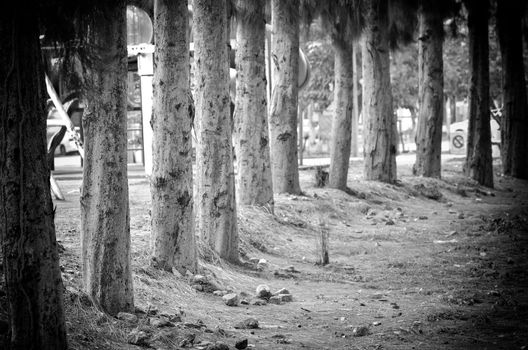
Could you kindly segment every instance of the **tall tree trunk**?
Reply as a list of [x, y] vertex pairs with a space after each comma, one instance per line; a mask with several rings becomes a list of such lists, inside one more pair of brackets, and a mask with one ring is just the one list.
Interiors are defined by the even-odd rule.
[[500, 46], [503, 77], [503, 88], [504, 106], [501, 127], [501, 152], [503, 173], [509, 175], [520, 178], [528, 179], [528, 112], [525, 79], [525, 69], [523, 61], [523, 49], [521, 20], [523, 13], [523, 4], [519, 1], [511, 1], [499, 0], [497, 8], [497, 28]]
[[197, 183], [196, 188], [197, 202], [196, 206], [197, 228], [202, 239], [223, 258], [232, 261], [238, 261], [238, 237], [236, 215], [235, 190], [231, 133], [232, 125], [230, 114], [229, 79], [227, 41], [226, 32], [227, 28], [226, 7], [226, 0], [194, 0], [193, 26], [196, 69], [195, 77], [197, 88], [196, 94], [197, 144]]
[[40, 350], [67, 349], [66, 333], [63, 308], [63, 293], [54, 223], [54, 213], [50, 189], [50, 170], [47, 163], [46, 146], [46, 125], [44, 75], [39, 42], [39, 29], [35, 11], [27, 11], [16, 3], [12, 3], [13, 8], [0, 14], [0, 47], [2, 54], [0, 58], [0, 80], [2, 84], [0, 91], [0, 235], [9, 319], [9, 346], [13, 349], [31, 349]]
[[441, 178], [441, 153], [443, 109], [444, 98], [443, 93], [443, 60], [442, 56], [443, 36], [443, 22], [441, 17], [428, 8], [422, 8], [419, 13], [419, 54], [418, 58], [419, 64], [419, 102], [418, 127], [416, 141], [416, 161], [413, 168], [413, 173], [420, 176]]
[[299, 0], [284, 1], [280, 0], [272, 0], [272, 33], [271, 37], [272, 75], [272, 93], [270, 109], [270, 119], [271, 157], [274, 192], [279, 193], [287, 192], [293, 194], [301, 194], [300, 184], [299, 186], [297, 135], [298, 92], [299, 28]]
[[150, 184], [152, 200], [152, 265], [158, 268], [170, 271], [175, 268], [185, 275], [186, 269], [194, 273], [197, 267], [196, 248], [194, 232], [191, 128], [193, 121], [193, 110], [189, 100], [190, 91], [189, 70], [189, 44], [187, 36], [188, 20], [187, 0], [156, 0], [154, 4], [155, 61], [153, 101], [153, 111], [151, 123], [153, 130], [153, 166]]
[[335, 76], [334, 103], [335, 109], [332, 124], [332, 130], [330, 142], [330, 154], [329, 187], [345, 190], [347, 186], [347, 180], [350, 156], [351, 140], [352, 106], [352, 88], [353, 82], [352, 59], [352, 49], [351, 45], [343, 40], [333, 39], [333, 47], [335, 55]]
[[82, 264], [84, 287], [88, 295], [108, 313], [114, 315], [121, 311], [134, 311], [130, 253], [130, 234], [127, 173], [126, 88], [127, 61], [126, 44], [126, 7], [124, 1], [104, 3], [90, 24], [87, 39], [94, 56], [87, 64], [86, 84], [85, 93], [88, 103], [83, 119], [83, 125], [85, 141], [85, 157], [81, 201]]
[[469, 116], [466, 168], [466, 174], [482, 185], [493, 188], [493, 177], [491, 143], [489, 91], [489, 50], [488, 27], [488, 17], [489, 5], [488, 1], [466, 0], [465, 2], [468, 12], [469, 50], [470, 69]]
[[235, 151], [237, 158], [237, 203], [244, 205], [253, 205], [273, 207], [273, 191], [270, 159], [269, 136], [267, 112], [265, 57], [264, 53], [265, 41], [264, 0], [237, 0], [237, 6], [238, 10], [236, 35], [237, 39], [237, 49], [235, 59], [237, 70], [234, 137], [235, 141]]
[[351, 134], [352, 132], [351, 141], [351, 157], [358, 157], [358, 148], [359, 142], [358, 138], [359, 134], [358, 130], [359, 116], [359, 110], [358, 87], [358, 82], [357, 59], [357, 55], [358, 45], [354, 42], [352, 45], [352, 72], [353, 76], [352, 99], [352, 119]]
[[364, 136], [364, 177], [368, 180], [374, 180], [392, 183], [396, 181], [396, 165], [397, 139], [396, 118], [393, 112], [390, 78], [390, 70], [388, 32], [388, 0], [371, 0], [366, 2], [364, 11], [365, 23], [362, 46], [363, 96]]

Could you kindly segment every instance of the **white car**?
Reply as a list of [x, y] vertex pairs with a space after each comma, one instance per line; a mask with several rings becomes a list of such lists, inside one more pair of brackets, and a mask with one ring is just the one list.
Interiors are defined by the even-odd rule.
[[[47, 127], [46, 131], [47, 141], [48, 145], [52, 137], [59, 131], [61, 127], [66, 125], [58, 115], [55, 109], [52, 109], [48, 115], [47, 122]], [[64, 136], [59, 145], [55, 150], [55, 155], [65, 155], [74, 152], [78, 152], [73, 138], [67, 130]]]
[[[466, 146], [467, 142], [468, 120], [467, 119], [460, 122], [454, 123], [450, 125], [450, 148], [451, 152], [456, 153], [465, 153]], [[500, 145], [501, 139], [500, 133], [500, 129], [499, 125], [495, 119], [491, 118], [490, 123], [491, 133], [491, 137], [492, 145], [496, 146]]]

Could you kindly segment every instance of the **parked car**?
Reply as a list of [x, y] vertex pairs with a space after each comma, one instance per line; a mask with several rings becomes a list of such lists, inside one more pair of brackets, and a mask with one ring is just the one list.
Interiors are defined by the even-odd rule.
[[[46, 134], [48, 143], [55, 134], [59, 131], [61, 127], [66, 125], [60, 117], [55, 109], [51, 109], [49, 113], [48, 113]], [[61, 142], [55, 151], [55, 155], [65, 155], [74, 152], [78, 152], [73, 138], [68, 131], [66, 132]]]
[[[465, 153], [466, 146], [467, 142], [468, 120], [465, 120], [460, 122], [454, 123], [450, 125], [450, 148], [451, 152], [456, 153]], [[492, 145], [496, 146], [500, 145], [501, 138], [500, 133], [500, 129], [499, 125], [495, 119], [491, 118], [490, 123], [491, 133], [491, 137]]]

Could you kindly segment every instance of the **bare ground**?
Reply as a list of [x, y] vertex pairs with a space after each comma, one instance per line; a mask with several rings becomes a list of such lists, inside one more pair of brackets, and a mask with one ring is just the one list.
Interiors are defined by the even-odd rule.
[[[261, 349], [527, 349], [528, 343], [528, 182], [499, 176], [495, 177], [496, 189], [481, 188], [461, 175], [462, 161], [456, 159], [444, 163], [443, 180], [412, 177], [409, 167], [399, 167], [399, 184], [389, 185], [361, 180], [361, 163], [351, 164], [349, 179], [350, 190], [346, 192], [324, 188], [314, 188], [314, 170], [301, 171], [301, 182], [305, 196], [277, 195], [274, 214], [258, 208], [239, 208], [240, 250], [243, 262], [239, 265], [225, 264], [201, 246], [201, 273], [218, 288], [234, 291], [251, 303], [258, 285], [267, 283], [273, 291], [286, 287], [293, 295], [293, 301], [282, 304], [225, 306], [221, 297], [195, 290], [187, 278], [154, 270], [148, 266], [150, 195], [147, 180], [130, 180], [132, 252], [136, 304], [141, 311], [181, 316], [169, 327], [157, 328], [148, 324], [148, 316], [138, 312], [139, 323], [129, 323], [104, 315], [92, 306], [80, 291], [80, 246], [79, 181], [64, 181], [60, 183], [67, 196], [67, 202], [57, 202], [56, 219], [57, 236], [63, 248], [61, 254], [70, 348], [75, 349], [138, 349], [142, 347], [127, 343], [127, 334], [135, 329], [143, 330], [147, 336], [144, 345], [159, 349], [204, 349], [219, 340], [233, 349], [236, 341], [247, 338], [250, 348]], [[330, 265], [319, 266], [317, 243], [322, 232], [328, 232], [330, 241]], [[250, 317], [258, 319], [259, 329], [235, 329], [233, 325]], [[265, 258], [269, 266], [259, 271], [249, 258]], [[5, 318], [5, 307], [0, 307], [0, 318]]]

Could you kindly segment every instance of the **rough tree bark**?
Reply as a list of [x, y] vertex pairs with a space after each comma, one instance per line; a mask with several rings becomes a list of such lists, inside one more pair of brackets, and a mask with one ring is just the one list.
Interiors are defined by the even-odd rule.
[[489, 5], [488, 1], [466, 0], [465, 3], [468, 13], [470, 82], [469, 93], [469, 117], [467, 151], [467, 155], [465, 167], [467, 175], [475, 180], [480, 184], [489, 187], [493, 188], [493, 177], [491, 143], [489, 91], [489, 50], [488, 27], [488, 17]]
[[504, 174], [519, 178], [528, 179], [528, 111], [525, 80], [525, 69], [523, 61], [523, 49], [521, 20], [523, 15], [523, 6], [527, 6], [521, 1], [511, 1], [499, 0], [497, 4], [497, 28], [500, 46], [503, 81], [503, 91], [504, 105], [501, 122], [501, 145], [502, 167]]
[[197, 265], [194, 231], [191, 127], [193, 122], [193, 110], [189, 100], [190, 89], [189, 72], [189, 44], [187, 35], [188, 21], [187, 0], [156, 0], [154, 4], [155, 64], [153, 87], [153, 111], [151, 123], [153, 130], [153, 167], [150, 183], [152, 202], [152, 265], [158, 268], [170, 271], [175, 268], [185, 275], [186, 269], [195, 273]]
[[442, 56], [443, 38], [443, 20], [432, 9], [422, 7], [419, 12], [419, 54], [418, 58], [419, 64], [419, 101], [418, 124], [416, 140], [416, 161], [413, 168], [413, 173], [420, 176], [441, 178], [441, 154], [443, 107], [443, 60]]
[[273, 207], [273, 191], [270, 158], [269, 136], [267, 112], [265, 63], [264, 47], [265, 41], [264, 1], [260, 0], [237, 0], [237, 26], [236, 30], [237, 48], [235, 59], [237, 72], [236, 87], [236, 95], [234, 119], [234, 135], [235, 151], [237, 159], [237, 203], [244, 205], [253, 205]]
[[272, 93], [270, 105], [270, 131], [272, 171], [274, 192], [283, 193], [300, 194], [298, 165], [297, 132], [298, 96], [299, 24], [299, 0], [284, 1], [280, 0], [272, 0], [272, 33], [271, 37], [272, 75]]
[[9, 320], [9, 348], [23, 350], [31, 349], [40, 350], [67, 349], [66, 331], [63, 308], [63, 292], [54, 224], [54, 212], [50, 189], [50, 170], [47, 162], [44, 72], [39, 42], [39, 26], [35, 11], [27, 11], [13, 2], [9, 11], [3, 8], [0, 15], [0, 47], [2, 54], [0, 58], [0, 80], [2, 84], [0, 91], [0, 233]]
[[124, 1], [104, 3], [89, 25], [87, 41], [94, 55], [86, 64], [85, 87], [84, 93], [88, 102], [83, 121], [85, 144], [85, 157], [81, 195], [81, 223], [83, 284], [86, 292], [101, 308], [113, 316], [121, 311], [134, 311], [130, 253], [130, 234], [127, 175], [126, 92], [127, 59], [126, 44], [126, 6]]
[[352, 121], [351, 152], [351, 157], [358, 157], [359, 153], [358, 149], [359, 143], [358, 138], [359, 134], [358, 130], [359, 120], [359, 109], [358, 82], [357, 59], [357, 51], [359, 46], [355, 41], [352, 45], [352, 70], [353, 74], [352, 103]]
[[195, 79], [196, 83], [195, 99], [198, 142], [197, 146], [196, 165], [197, 169], [196, 202], [197, 229], [203, 240], [224, 259], [238, 262], [238, 237], [236, 216], [235, 185], [232, 148], [229, 85], [227, 33], [226, 0], [194, 0], [193, 14], [194, 54], [196, 65]]
[[365, 23], [362, 45], [363, 97], [364, 135], [364, 179], [392, 183], [396, 181], [396, 165], [397, 141], [396, 118], [393, 112], [390, 78], [390, 70], [388, 32], [388, 0], [372, 0], [366, 2], [364, 11]]
[[334, 112], [330, 143], [330, 154], [329, 187], [346, 190], [351, 147], [351, 134], [353, 95], [352, 46], [344, 40], [333, 39], [333, 47], [335, 55], [335, 63]]

